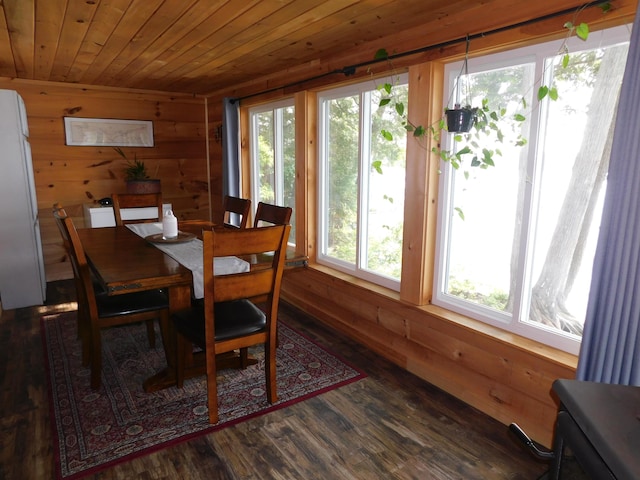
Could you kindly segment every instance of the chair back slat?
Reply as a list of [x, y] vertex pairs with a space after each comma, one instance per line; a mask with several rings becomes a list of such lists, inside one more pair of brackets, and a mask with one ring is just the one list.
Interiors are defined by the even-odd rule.
[[[162, 221], [163, 215], [162, 195], [159, 193], [152, 193], [150, 194], [112, 194], [113, 206], [116, 225], [118, 226], [130, 223], [152, 223]], [[146, 207], [156, 207], [158, 213], [156, 217], [145, 219], [132, 219], [124, 220], [122, 217], [122, 208], [144, 208]]]
[[[277, 310], [277, 306], [284, 264], [287, 241], [291, 226], [286, 225], [255, 229], [217, 230], [203, 231], [203, 242], [205, 307], [208, 313], [213, 306], [214, 302], [225, 301], [269, 295], [267, 308]], [[236, 256], [243, 258], [260, 256], [264, 261], [258, 264], [252, 264], [250, 272], [213, 276], [213, 257]]]
[[292, 213], [292, 208], [275, 205], [262, 202], [259, 202], [257, 208], [254, 223], [254, 227], [259, 227], [269, 225], [285, 225], [289, 224]]
[[[224, 213], [223, 220], [223, 224], [227, 227], [245, 229], [247, 224], [251, 207], [251, 200], [227, 195], [224, 197], [223, 208]], [[235, 222], [236, 215], [240, 217], [238, 222]]]

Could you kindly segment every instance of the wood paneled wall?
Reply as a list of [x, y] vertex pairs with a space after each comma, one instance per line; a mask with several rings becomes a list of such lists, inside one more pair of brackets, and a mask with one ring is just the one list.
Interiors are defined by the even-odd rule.
[[72, 277], [72, 273], [51, 214], [51, 205], [59, 201], [69, 212], [78, 226], [83, 226], [83, 205], [126, 190], [123, 171], [124, 161], [111, 147], [65, 146], [64, 116], [127, 119], [152, 120], [154, 129], [154, 146], [149, 148], [122, 148], [128, 157], [144, 160], [151, 175], [162, 180], [163, 200], [172, 204], [176, 215], [182, 218], [209, 218], [209, 182], [207, 164], [207, 140], [205, 99], [188, 95], [64, 85], [44, 82], [29, 82], [0, 78], [0, 88], [15, 90], [23, 97], [27, 111], [46, 272], [48, 281]]
[[536, 343], [430, 305], [421, 307], [402, 302], [396, 294], [382, 293], [346, 276], [317, 267], [287, 271], [283, 283], [282, 298], [295, 305], [407, 370], [450, 393], [507, 425], [512, 422], [519, 423], [535, 441], [551, 446], [557, 404], [551, 394], [551, 383], [557, 378], [573, 378], [575, 374], [575, 356], [542, 348]]

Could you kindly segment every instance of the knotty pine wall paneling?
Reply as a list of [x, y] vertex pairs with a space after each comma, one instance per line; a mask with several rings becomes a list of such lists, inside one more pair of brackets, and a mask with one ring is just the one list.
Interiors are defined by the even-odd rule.
[[[551, 393], [551, 383], [558, 378], [575, 378], [575, 357], [558, 351], [542, 350], [533, 342], [430, 305], [420, 307], [401, 301], [399, 295], [370, 288], [342, 275], [316, 267], [286, 271], [281, 292], [282, 298], [419, 377], [459, 398], [505, 424], [505, 435], [509, 435], [506, 425], [515, 421], [524, 428], [531, 437], [547, 446], [551, 446], [558, 405]], [[514, 449], [520, 446], [514, 441]]]
[[124, 161], [111, 147], [77, 146], [65, 146], [64, 116], [99, 118], [153, 120], [155, 146], [146, 148], [122, 147], [128, 157], [144, 160], [151, 175], [161, 180], [163, 199], [172, 204], [176, 215], [181, 219], [209, 218], [209, 194], [207, 172], [205, 100], [191, 95], [69, 85], [47, 82], [22, 81], [0, 78], [0, 88], [16, 90], [24, 100], [27, 111], [47, 281], [73, 277], [72, 272], [51, 213], [52, 203], [59, 202], [65, 207], [78, 227], [84, 227], [83, 204], [94, 204], [101, 198], [126, 191], [123, 171]]

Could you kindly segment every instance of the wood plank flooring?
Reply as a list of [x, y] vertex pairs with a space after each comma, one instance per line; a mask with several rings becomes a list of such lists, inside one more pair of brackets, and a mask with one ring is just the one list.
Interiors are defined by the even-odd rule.
[[[365, 371], [368, 378], [280, 410], [111, 468], [88, 478], [104, 479], [367, 479], [536, 479], [546, 471], [547, 465], [532, 457], [514, 438], [505, 426], [385, 360], [300, 312], [293, 326]], [[41, 315], [75, 308], [72, 281], [59, 281], [48, 284], [48, 306], [3, 311], [0, 321], [0, 378], [1, 382], [0, 479], [54, 479], [54, 450], [49, 411], [39, 320]]]

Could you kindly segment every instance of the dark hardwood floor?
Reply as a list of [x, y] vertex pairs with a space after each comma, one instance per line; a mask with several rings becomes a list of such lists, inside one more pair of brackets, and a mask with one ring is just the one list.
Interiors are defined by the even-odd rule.
[[[380, 358], [368, 350], [301, 313], [293, 326], [365, 371], [367, 378], [300, 403], [114, 467], [90, 477], [100, 479], [392, 479], [537, 479], [548, 467], [524, 450], [503, 425], [407, 372]], [[47, 306], [4, 311], [0, 320], [0, 376], [1, 382], [0, 479], [54, 479], [54, 457], [39, 319], [42, 315], [76, 308], [72, 281], [49, 283]]]

